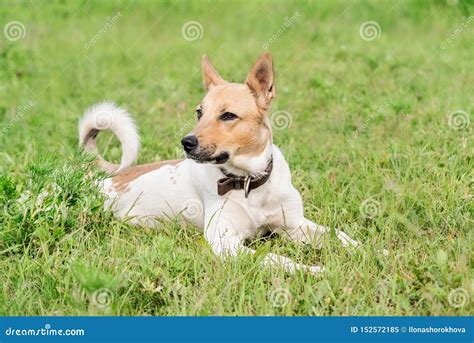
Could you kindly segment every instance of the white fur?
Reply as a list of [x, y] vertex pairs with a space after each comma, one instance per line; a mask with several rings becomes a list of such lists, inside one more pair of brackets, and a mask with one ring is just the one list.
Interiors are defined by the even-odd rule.
[[[243, 245], [244, 240], [256, 237], [262, 227], [281, 234], [292, 241], [307, 243], [313, 242], [320, 246], [322, 236], [328, 234], [330, 230], [305, 218], [301, 196], [292, 184], [290, 170], [280, 150], [270, 142], [268, 146], [259, 156], [242, 160], [237, 169], [247, 169], [251, 175], [257, 175], [265, 170], [269, 155], [273, 157], [273, 170], [268, 181], [263, 185], [251, 191], [247, 199], [242, 190], [233, 190], [222, 196], [217, 195], [217, 180], [223, 177], [218, 165], [197, 163], [192, 160], [187, 159], [174, 166], [168, 165], [144, 174], [130, 182], [124, 191], [115, 189], [112, 179], [106, 179], [101, 184], [101, 188], [108, 198], [106, 206], [112, 209], [119, 218], [130, 218], [132, 223], [153, 226], [156, 219], [171, 218], [180, 215], [190, 222], [203, 230], [206, 239], [216, 254], [222, 257], [235, 256], [240, 252], [255, 253]], [[301, 265], [285, 257], [267, 253], [261, 262], [265, 265], [276, 265], [292, 272], [301, 269], [315, 273], [321, 271], [322, 267]], [[122, 142], [127, 142], [123, 135], [135, 132], [135, 126], [127, 114], [120, 123], [129, 127], [122, 126], [116, 132]], [[344, 246], [359, 244], [339, 230], [334, 230]], [[223, 166], [234, 171], [235, 167], [227, 164]], [[132, 143], [136, 144], [138, 140], [133, 137]], [[83, 137], [88, 134], [82, 129]]]
[[80, 143], [85, 145], [87, 151], [96, 152], [96, 148], [95, 139], [92, 139], [87, 142], [84, 141], [88, 133], [93, 129], [102, 131], [108, 129], [112, 131], [117, 136], [121, 143], [122, 149], [122, 156], [120, 165], [117, 171], [127, 168], [133, 164], [137, 157], [140, 145], [139, 137], [135, 123], [128, 112], [124, 109], [119, 107], [112, 102], [102, 102], [93, 106], [86, 111], [79, 124], [79, 135]]

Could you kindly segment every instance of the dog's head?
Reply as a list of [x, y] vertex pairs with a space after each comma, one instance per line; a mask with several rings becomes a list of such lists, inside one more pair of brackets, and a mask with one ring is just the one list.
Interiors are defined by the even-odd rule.
[[186, 153], [187, 157], [202, 163], [209, 163], [222, 164], [227, 162], [232, 165], [239, 157], [259, 155], [271, 143], [272, 135], [267, 112], [269, 111], [271, 101], [275, 95], [274, 78], [272, 59], [270, 54], [264, 53], [259, 58], [251, 70], [243, 84], [229, 83], [220, 76], [207, 57], [203, 55], [202, 64], [202, 70], [204, 85], [208, 93], [196, 109], [197, 123], [192, 132], [182, 139], [182, 144]]

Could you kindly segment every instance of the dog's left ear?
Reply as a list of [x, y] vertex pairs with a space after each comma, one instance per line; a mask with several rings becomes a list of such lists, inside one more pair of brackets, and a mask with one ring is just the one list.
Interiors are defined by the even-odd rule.
[[255, 96], [257, 100], [257, 104], [265, 109], [267, 109], [275, 95], [274, 77], [272, 57], [269, 53], [263, 53], [256, 62], [247, 77], [245, 82], [251, 90]]

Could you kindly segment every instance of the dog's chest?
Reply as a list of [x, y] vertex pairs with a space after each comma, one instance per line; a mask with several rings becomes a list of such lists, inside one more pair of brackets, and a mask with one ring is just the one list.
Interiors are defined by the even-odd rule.
[[280, 194], [268, 194], [261, 192], [252, 192], [246, 200], [242, 195], [233, 200], [239, 203], [254, 224], [255, 228], [263, 226], [276, 226], [281, 224], [284, 216], [284, 210], [282, 206], [283, 201]]

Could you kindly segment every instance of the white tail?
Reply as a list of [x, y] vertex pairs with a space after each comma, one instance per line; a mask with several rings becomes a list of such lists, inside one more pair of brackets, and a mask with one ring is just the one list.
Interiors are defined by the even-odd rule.
[[[136, 159], [138, 154], [140, 143], [136, 125], [128, 112], [111, 102], [103, 102], [93, 106], [86, 111], [79, 123], [79, 137], [80, 143], [86, 151], [97, 154], [101, 165], [107, 172], [116, 172], [132, 165]], [[117, 136], [121, 143], [122, 151], [121, 161], [120, 165], [115, 164], [105, 161], [97, 151], [96, 138], [99, 132], [104, 130], [111, 130]]]

